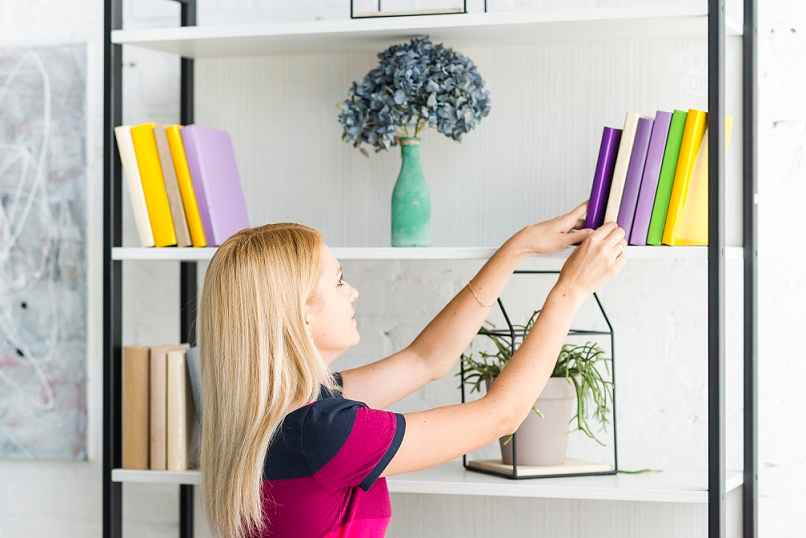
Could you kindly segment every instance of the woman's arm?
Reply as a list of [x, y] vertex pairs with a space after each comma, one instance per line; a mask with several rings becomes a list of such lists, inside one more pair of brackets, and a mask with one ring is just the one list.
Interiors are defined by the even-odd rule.
[[386, 407], [412, 393], [424, 385], [449, 373], [478, 330], [523, 258], [529, 255], [555, 252], [585, 238], [592, 231], [575, 229], [584, 217], [587, 205], [583, 203], [570, 212], [544, 222], [527, 226], [520, 230], [506, 241], [471, 280], [473, 289], [486, 306], [480, 305], [467, 285], [431, 320], [410, 345], [398, 352], [370, 364], [342, 372], [345, 397], [365, 402], [372, 407]]
[[[488, 314], [491, 308], [482, 306], [477, 302], [468, 288], [464, 287], [421, 332], [407, 348], [375, 362], [352, 369], [342, 371], [344, 397], [365, 402], [371, 407], [384, 408], [410, 394], [429, 382], [446, 374], [469, 343]], [[511, 239], [505, 243], [485, 264], [472, 281], [474, 289], [486, 304], [494, 303], [494, 299], [499, 296], [512, 273], [525, 254]]]
[[406, 414], [406, 432], [401, 445], [383, 473], [389, 475], [421, 469], [447, 461], [514, 431], [525, 418], [548, 380], [577, 310], [587, 296], [601, 284], [619, 271], [623, 265], [624, 231], [612, 222], [596, 230], [567, 260], [557, 283], [550, 293], [542, 311], [534, 326], [486, 395], [477, 401]]

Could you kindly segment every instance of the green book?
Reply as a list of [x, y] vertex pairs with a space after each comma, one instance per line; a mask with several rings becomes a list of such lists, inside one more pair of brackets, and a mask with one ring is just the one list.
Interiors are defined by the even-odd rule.
[[665, 148], [652, 212], [646, 241], [646, 245], [661, 245], [675, 174], [676, 167], [686, 120], [687, 111], [675, 110], [672, 115], [670, 126]]

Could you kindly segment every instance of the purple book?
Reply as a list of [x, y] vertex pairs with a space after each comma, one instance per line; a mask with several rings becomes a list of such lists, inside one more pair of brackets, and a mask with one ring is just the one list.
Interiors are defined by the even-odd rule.
[[193, 125], [181, 127], [181, 133], [202, 223], [209, 247], [219, 245], [236, 232], [249, 226], [245, 200], [237, 168], [233, 145], [229, 135], [226, 131]]
[[629, 244], [645, 246], [654, 204], [655, 197], [669, 129], [672, 116], [671, 112], [657, 111], [653, 125], [647, 155], [631, 232], [629, 236]]
[[599, 228], [603, 223], [616, 159], [621, 138], [622, 130], [608, 127], [604, 127], [589, 200], [586, 213], [585, 228]]
[[625, 238], [629, 239], [630, 235], [642, 177], [653, 123], [653, 118], [641, 117], [638, 121], [634, 143], [627, 170], [623, 193], [616, 223], [625, 230]]

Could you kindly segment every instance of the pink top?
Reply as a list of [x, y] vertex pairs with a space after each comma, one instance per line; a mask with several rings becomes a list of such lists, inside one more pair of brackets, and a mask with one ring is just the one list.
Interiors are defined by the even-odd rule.
[[391, 517], [391, 504], [385, 478], [378, 478], [400, 446], [405, 432], [405, 420], [403, 414], [370, 408], [361, 402], [345, 399], [338, 393], [331, 393], [323, 388], [319, 399], [288, 414], [271, 445], [264, 465], [263, 482], [263, 502], [268, 526], [260, 538], [298, 538], [329, 537], [372, 538], [383, 537]]

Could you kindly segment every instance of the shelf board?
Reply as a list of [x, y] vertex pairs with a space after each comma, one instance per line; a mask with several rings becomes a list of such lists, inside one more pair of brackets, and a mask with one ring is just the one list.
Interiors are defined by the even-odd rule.
[[[493, 247], [331, 247], [333, 254], [338, 260], [485, 260], [493, 256], [497, 249]], [[204, 261], [210, 260], [217, 248], [179, 248], [171, 247], [153, 248], [131, 247], [115, 247], [112, 254], [112, 260]], [[627, 259], [651, 260], [707, 259], [707, 247], [629, 246], [626, 250]], [[544, 256], [533, 256], [524, 261], [524, 266], [561, 264], [573, 250], [567, 249], [558, 253]], [[741, 256], [742, 247], [726, 247], [726, 259], [735, 259]]]
[[[534, 11], [437, 15], [359, 19], [334, 19], [297, 22], [272, 22], [226, 26], [204, 25], [194, 27], [120, 30], [112, 31], [112, 42], [172, 53], [193, 58], [256, 56], [293, 53], [336, 53], [352, 51], [376, 51], [385, 46], [418, 35], [429, 34], [434, 41], [466, 46], [534, 44], [538, 41], [624, 37], [687, 36], [707, 38], [707, 12], [700, 9], [682, 9], [672, 5], [659, 8], [617, 8], [557, 9]], [[726, 35], [741, 35], [741, 26], [729, 21]]]
[[[599, 476], [514, 480], [464, 470], [459, 460], [430, 469], [387, 478], [389, 490], [394, 493], [404, 493], [568, 499], [684, 503], [706, 503], [708, 498], [706, 483], [707, 475], [705, 471], [667, 471], [637, 475], [627, 474]], [[199, 471], [172, 472], [168, 471], [147, 471], [115, 469], [112, 474], [112, 481], [128, 483], [145, 483], [200, 484], [201, 476]], [[733, 471], [727, 473], [727, 492], [732, 491], [742, 485], [742, 473]]]

